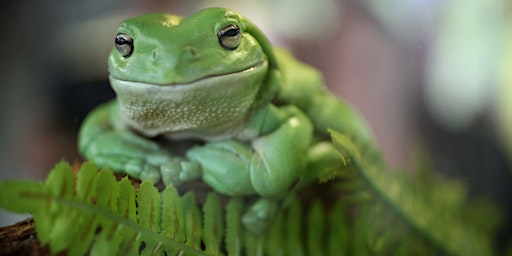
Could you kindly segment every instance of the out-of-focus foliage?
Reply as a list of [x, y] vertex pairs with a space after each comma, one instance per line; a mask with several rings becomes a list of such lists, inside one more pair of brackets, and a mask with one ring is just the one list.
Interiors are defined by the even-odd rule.
[[365, 243], [371, 244], [373, 249], [365, 253], [384, 255], [395, 255], [399, 252], [404, 255], [415, 255], [430, 251], [435, 255], [435, 250], [451, 255], [493, 255], [493, 242], [494, 233], [501, 222], [501, 211], [485, 200], [470, 201], [464, 183], [460, 181], [444, 179], [437, 176], [433, 173], [428, 163], [424, 161], [418, 161], [418, 168], [413, 174], [400, 171], [388, 172], [379, 154], [372, 146], [356, 144], [350, 137], [335, 132], [331, 132], [335, 146], [343, 157], [347, 157], [353, 161], [359, 176], [366, 181], [366, 189], [372, 196], [371, 203], [360, 209], [361, 216], [356, 217], [355, 224], [361, 226], [355, 229], [356, 235], [352, 239], [362, 239], [358, 236], [361, 232]]
[[503, 32], [506, 31], [504, 25], [505, 9], [501, 0], [477, 0], [462, 4], [458, 1], [447, 1], [443, 6], [433, 32], [425, 77], [426, 82], [425, 93], [426, 104], [433, 117], [446, 127], [453, 129], [462, 129], [470, 125], [488, 106], [497, 87], [498, 69], [499, 59], [503, 51], [502, 44]]
[[[504, 54], [500, 57], [502, 57], [500, 73], [500, 80], [499, 89], [497, 95], [497, 101], [496, 109], [498, 120], [498, 129], [503, 139], [503, 143], [511, 163], [512, 165], [512, 32], [509, 30], [506, 35], [506, 39], [504, 45], [505, 49]], [[512, 27], [512, 19], [508, 22]], [[512, 174], [512, 167], [511, 172]]]

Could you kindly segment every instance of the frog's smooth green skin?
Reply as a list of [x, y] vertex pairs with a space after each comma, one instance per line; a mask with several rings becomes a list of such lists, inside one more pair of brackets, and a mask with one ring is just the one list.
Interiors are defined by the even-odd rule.
[[[335, 152], [328, 142], [327, 128], [333, 129], [372, 144], [373, 139], [365, 122], [353, 109], [325, 90], [320, 74], [314, 69], [297, 61], [286, 51], [272, 47], [263, 34], [250, 22], [241, 15], [226, 9], [213, 8], [200, 11], [188, 18], [160, 13], [149, 14], [124, 21], [118, 28], [115, 45], [108, 60], [111, 84], [117, 95], [116, 99], [97, 108], [86, 118], [79, 134], [79, 150], [87, 159], [140, 179], [150, 179], [177, 186], [184, 182], [200, 178], [220, 193], [233, 196], [260, 195], [263, 199], [248, 211], [243, 223], [259, 224], [264, 211], [271, 212], [275, 207], [268, 201], [284, 196], [301, 181], [305, 183], [315, 180], [317, 170], [309, 167], [325, 167], [339, 162]], [[183, 149], [178, 147], [182, 141], [198, 142], [193, 146]]]

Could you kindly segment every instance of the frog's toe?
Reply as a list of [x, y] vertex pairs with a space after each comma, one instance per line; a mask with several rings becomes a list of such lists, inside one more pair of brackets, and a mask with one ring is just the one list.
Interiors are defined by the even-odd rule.
[[191, 181], [200, 178], [202, 174], [202, 170], [200, 165], [198, 162], [192, 161], [183, 161], [179, 164], [181, 164], [181, 171], [179, 175], [179, 179], [182, 181]]
[[151, 180], [155, 183], [159, 182], [161, 179], [162, 178], [158, 168], [152, 165], [146, 165], [143, 171], [140, 176], [140, 179], [143, 180]]
[[125, 172], [129, 175], [135, 178], [140, 178], [140, 176], [143, 170], [143, 161], [140, 159], [127, 159], [126, 161], [125, 159], [124, 166], [120, 169]]
[[182, 182], [179, 177], [180, 171], [180, 165], [177, 161], [172, 161], [161, 166], [161, 173], [163, 182], [167, 185], [171, 184], [175, 186], [178, 186], [182, 184]]
[[258, 235], [264, 232], [268, 227], [270, 223], [276, 214], [278, 205], [277, 201], [270, 199], [265, 198], [261, 198], [252, 205], [250, 207], [244, 215], [243, 214], [242, 220], [244, 227], [254, 234]]
[[164, 164], [160, 167], [162, 178], [164, 184], [171, 184], [175, 186], [178, 186], [185, 182], [194, 180], [201, 177], [202, 171], [199, 163], [191, 161], [178, 160], [174, 160]]
[[158, 170], [155, 166], [148, 163], [142, 159], [132, 158], [125, 158], [117, 164], [117, 167], [113, 166], [115, 170], [119, 170], [120, 173], [124, 173], [133, 178], [139, 180], [152, 180], [153, 182], [157, 182], [160, 180], [161, 176]]

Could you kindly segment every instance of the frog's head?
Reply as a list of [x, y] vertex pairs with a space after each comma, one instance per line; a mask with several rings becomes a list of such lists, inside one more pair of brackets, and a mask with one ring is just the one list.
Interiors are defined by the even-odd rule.
[[149, 14], [126, 20], [119, 26], [115, 40], [115, 47], [109, 56], [109, 68], [111, 85], [116, 92], [122, 114], [127, 122], [136, 129], [149, 136], [178, 131], [210, 131], [240, 125], [246, 117], [252, 107], [260, 101], [269, 99], [275, 90], [274, 82], [277, 65], [270, 44], [262, 33], [250, 22], [238, 13], [220, 8], [210, 8], [198, 12], [188, 18], [160, 13]]

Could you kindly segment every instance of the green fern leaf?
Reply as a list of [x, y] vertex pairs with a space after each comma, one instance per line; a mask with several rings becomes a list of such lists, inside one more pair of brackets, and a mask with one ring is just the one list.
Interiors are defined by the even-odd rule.
[[300, 200], [294, 200], [289, 209], [287, 213], [287, 218], [285, 221], [286, 229], [285, 227], [287, 240], [285, 242], [288, 255], [294, 255], [298, 256], [305, 255], [305, 253], [302, 236], [304, 231], [303, 229], [302, 206]]
[[[28, 212], [33, 214], [37, 233], [42, 244], [48, 244], [52, 253], [58, 253], [64, 251], [71, 255], [82, 255], [89, 252], [95, 255], [144, 255], [165, 252], [175, 252], [180, 251], [190, 255], [205, 255], [200, 249], [201, 230], [192, 228], [186, 231], [194, 235], [188, 236], [193, 240], [194, 248], [171, 239], [160, 232], [162, 201], [169, 198], [162, 198], [154, 186], [149, 182], [142, 182], [140, 189], [136, 194], [130, 181], [125, 178], [117, 182], [111, 171], [106, 170], [101, 172], [91, 163], [84, 164], [77, 173], [76, 181], [69, 165], [64, 163], [59, 163], [49, 175], [46, 183], [27, 181], [7, 181], [0, 184], [0, 206], [5, 209], [16, 212]], [[192, 227], [200, 227], [201, 221], [200, 213], [197, 207], [191, 212], [191, 217], [188, 221]], [[196, 205], [192, 196], [184, 200], [187, 205]], [[167, 191], [163, 196], [170, 195]]]
[[0, 206], [4, 209], [11, 212], [16, 213], [25, 213], [29, 212], [33, 209], [37, 209], [44, 208], [47, 203], [46, 199], [46, 194], [48, 194], [46, 186], [42, 182], [36, 181], [14, 180], [8, 180], [1, 184], [0, 202]]
[[186, 245], [192, 248], [200, 249], [201, 244], [202, 228], [202, 218], [201, 213], [195, 201], [195, 196], [193, 191], [189, 191], [184, 195], [183, 200], [183, 207], [185, 211], [186, 235]]
[[184, 225], [184, 216], [182, 203], [179, 197], [178, 193], [174, 187], [169, 186], [162, 192], [161, 196], [167, 200], [162, 200], [162, 234], [172, 239], [180, 242], [184, 242], [186, 238], [186, 231]]
[[[492, 248], [490, 238], [469, 223], [462, 221], [460, 217], [464, 211], [471, 211], [471, 208], [464, 208], [466, 200], [465, 190], [461, 183], [447, 180], [433, 178], [434, 174], [429, 174], [422, 180], [414, 180], [402, 172], [388, 172], [386, 167], [377, 150], [368, 145], [358, 144], [349, 137], [334, 131], [330, 131], [335, 147], [343, 157], [348, 158], [353, 161], [361, 175], [375, 194], [381, 200], [391, 209], [404, 221], [420, 235], [418, 240], [410, 240], [412, 245], [422, 239], [426, 239], [436, 247], [451, 255], [492, 255]], [[395, 237], [399, 235], [388, 232], [390, 228], [375, 228], [380, 225], [375, 222], [376, 218], [383, 218], [379, 222], [387, 223], [387, 227], [398, 223], [395, 219], [389, 222], [385, 220], [387, 212], [382, 212], [365, 216], [365, 211], [378, 212], [378, 203], [366, 209], [356, 220], [355, 237], [367, 237], [356, 244], [356, 253], [361, 253], [367, 245], [362, 244], [364, 240], [374, 247], [370, 250], [377, 250], [383, 243], [389, 247], [390, 243], [382, 240], [396, 241], [385, 237]], [[371, 230], [372, 237], [357, 233], [361, 229]], [[402, 248], [412, 248], [402, 244]], [[373, 227], [367, 226], [373, 222]], [[397, 244], [396, 249], [401, 247]]]
[[[110, 170], [99, 171], [93, 163], [86, 163], [81, 166], [75, 177], [69, 165], [63, 162], [56, 165], [44, 183], [31, 181], [7, 181], [0, 184], [0, 207], [10, 211], [21, 213], [28, 212], [33, 214], [37, 233], [42, 244], [48, 244], [52, 253], [66, 252], [71, 255], [223, 255], [414, 255], [420, 253], [435, 255], [442, 253], [447, 254], [488, 255], [491, 250], [489, 238], [493, 231], [492, 225], [481, 222], [482, 211], [468, 210], [464, 188], [460, 183], [436, 179], [432, 175], [420, 172], [414, 180], [402, 173], [388, 173], [379, 153], [367, 145], [360, 145], [347, 136], [331, 131], [334, 145], [345, 162], [343, 169], [327, 171], [310, 190], [286, 198], [267, 231], [260, 235], [255, 235], [244, 228], [241, 221], [246, 205], [243, 198], [228, 198], [225, 210], [218, 195], [211, 191], [203, 205], [197, 204], [193, 190], [182, 196], [171, 185], [160, 192], [150, 181], [143, 181], [137, 192], [130, 180], [126, 177], [118, 181]], [[488, 204], [482, 203], [480, 208], [490, 209]]]
[[161, 212], [160, 206], [161, 200], [160, 195], [157, 189], [153, 186], [152, 182], [145, 181], [140, 184], [139, 190], [137, 194], [137, 200], [138, 204], [137, 211], [138, 220], [140, 225], [156, 233], [160, 232], [160, 220]]
[[350, 232], [346, 217], [347, 207], [342, 203], [336, 203], [333, 207], [329, 215], [329, 226], [328, 247], [326, 248], [329, 252], [328, 255], [347, 255], [347, 250], [349, 242], [350, 236]]
[[308, 250], [308, 255], [326, 255], [326, 252], [324, 252], [325, 247], [323, 241], [327, 238], [323, 236], [325, 232], [324, 227], [327, 225], [324, 221], [324, 212], [321, 205], [319, 201], [314, 201], [310, 207], [307, 217], [307, 226], [309, 227], [306, 231]]
[[204, 228], [203, 239], [205, 246], [205, 253], [212, 255], [219, 255], [221, 252], [221, 246], [224, 230], [224, 226], [223, 219], [224, 217], [219, 197], [215, 193], [210, 193], [207, 197], [206, 201], [203, 207], [204, 217]]
[[269, 227], [266, 244], [267, 255], [272, 255], [281, 256], [285, 254], [285, 250], [284, 241], [287, 235], [283, 231], [283, 226], [284, 220], [283, 212], [279, 212], [273, 221], [274, 224]]
[[264, 245], [263, 236], [257, 236], [249, 232], [244, 232], [244, 242], [245, 242], [244, 246], [245, 251], [244, 255], [251, 256], [259, 256], [264, 255]]
[[242, 230], [241, 221], [243, 208], [244, 206], [241, 198], [236, 197], [231, 199], [226, 208], [226, 248], [227, 254], [233, 256], [237, 256], [242, 255]]

